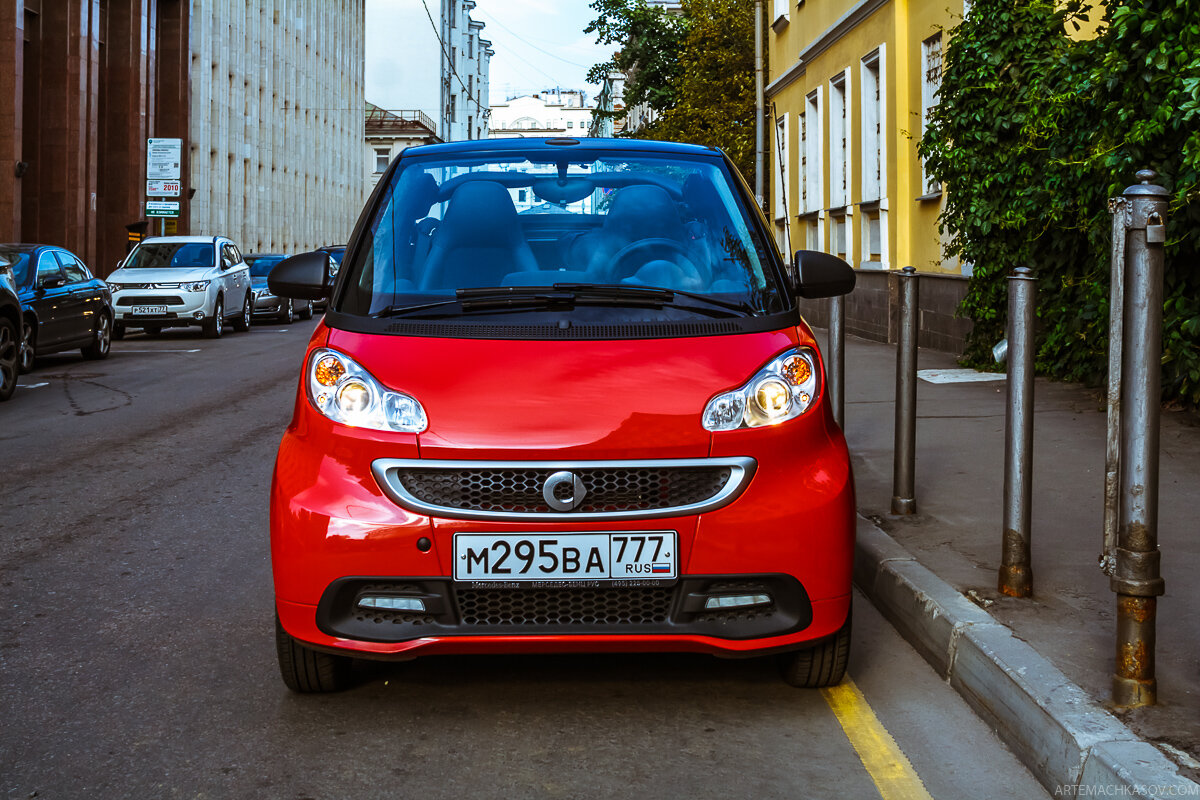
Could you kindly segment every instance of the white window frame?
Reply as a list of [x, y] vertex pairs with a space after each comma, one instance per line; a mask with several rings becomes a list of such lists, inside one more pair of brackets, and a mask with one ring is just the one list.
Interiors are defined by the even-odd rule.
[[790, 206], [788, 194], [790, 179], [790, 150], [789, 119], [790, 115], [785, 113], [779, 116], [776, 120], [771, 151], [773, 156], [772, 165], [775, 176], [773, 197], [774, 219], [778, 221], [782, 219], [786, 223]]
[[852, 172], [852, 150], [851, 146], [852, 128], [849, 110], [852, 106], [851, 97], [850, 69], [834, 75], [830, 80], [829, 117], [829, 151], [830, 173], [829, 203], [831, 208], [841, 208], [850, 205], [852, 192], [851, 176]]
[[[938, 104], [938, 93], [941, 83], [941, 72], [943, 60], [943, 37], [941, 31], [923, 41], [921, 47], [922, 122], [922, 136], [928, 127], [931, 114]], [[927, 173], [924, 160], [921, 160], [921, 183], [923, 196], [936, 195], [941, 193], [941, 185]]]
[[823, 174], [822, 99], [822, 87], [817, 87], [805, 99], [807, 123], [807, 148], [806, 159], [807, 202], [805, 212], [821, 211], [824, 207]]
[[862, 202], [882, 201], [887, 195], [887, 140], [885, 135], [886, 125], [886, 84], [884, 46], [883, 44], [861, 59], [861, 117], [862, 123], [861, 150], [862, 168], [860, 189]]

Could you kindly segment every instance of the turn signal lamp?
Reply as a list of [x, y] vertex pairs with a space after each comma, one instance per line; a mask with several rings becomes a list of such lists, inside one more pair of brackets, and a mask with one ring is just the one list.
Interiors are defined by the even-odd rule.
[[307, 387], [310, 400], [319, 412], [330, 419], [349, 426], [386, 431], [420, 433], [427, 428], [427, 419], [423, 408], [416, 399], [406, 394], [386, 389], [369, 373], [345, 354], [321, 347], [312, 354], [307, 372]]
[[778, 424], [804, 414], [814, 403], [820, 392], [820, 376], [816, 354], [810, 348], [798, 347], [785, 352], [767, 364], [745, 384], [737, 389], [719, 394], [708, 402], [702, 416], [703, 427], [710, 431], [724, 431]]

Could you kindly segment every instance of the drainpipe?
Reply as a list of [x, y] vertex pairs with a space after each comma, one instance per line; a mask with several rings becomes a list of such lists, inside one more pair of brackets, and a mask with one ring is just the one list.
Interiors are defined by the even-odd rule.
[[762, 24], [763, 12], [762, 0], [755, 0], [755, 68], [756, 112], [755, 139], [756, 143], [755, 160], [755, 196], [760, 209], [767, 210], [764, 203], [765, 134], [764, 125], [765, 106], [763, 64], [763, 28]]

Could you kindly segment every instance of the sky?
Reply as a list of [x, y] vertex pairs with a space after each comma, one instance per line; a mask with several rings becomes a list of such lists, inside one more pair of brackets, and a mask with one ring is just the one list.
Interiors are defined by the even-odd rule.
[[[509, 98], [556, 87], [585, 90], [591, 102], [600, 86], [586, 84], [585, 77], [591, 66], [610, 57], [613, 47], [597, 45], [592, 35], [584, 35], [583, 30], [595, 16], [587, 0], [476, 0], [476, 8], [470, 13], [474, 20], [484, 23], [483, 37], [492, 42], [494, 53], [490, 63], [489, 103], [500, 103]], [[396, 39], [387, 32], [386, 6], [390, 3], [410, 5], [422, 0], [377, 0], [371, 5], [382, 12], [373, 16], [372, 31], [368, 31], [368, 41]], [[366, 80], [368, 88], [382, 86], [385, 80], [379, 60], [368, 59]], [[437, 15], [438, 0], [426, 0], [430, 9]], [[377, 88], [375, 94], [385, 96], [391, 93]]]

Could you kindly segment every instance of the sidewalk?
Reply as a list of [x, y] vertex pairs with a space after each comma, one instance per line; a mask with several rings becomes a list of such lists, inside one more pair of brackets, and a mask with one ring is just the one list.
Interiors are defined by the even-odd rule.
[[[916, 449], [916, 515], [902, 518], [891, 514], [896, 346], [847, 337], [845, 430], [854, 463], [860, 519], [856, 581], [902, 632], [1000, 733], [1053, 795], [1108, 784], [1142, 785], [1145, 796], [1199, 796], [1200, 732], [1200, 514], [1193, 504], [1200, 499], [1200, 414], [1163, 412], [1161, 440], [1159, 542], [1166, 593], [1158, 603], [1157, 644], [1158, 706], [1115, 712], [1108, 706], [1115, 645], [1115, 597], [1097, 563], [1102, 538], [1105, 417], [1102, 395], [1077, 385], [1037, 380], [1035, 391], [1032, 539], [1033, 599], [1001, 597], [996, 588], [1001, 542], [1006, 382], [936, 383], [919, 380]], [[952, 355], [921, 349], [917, 369], [956, 369]], [[824, 347], [826, 331], [816, 332]]]

